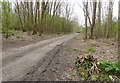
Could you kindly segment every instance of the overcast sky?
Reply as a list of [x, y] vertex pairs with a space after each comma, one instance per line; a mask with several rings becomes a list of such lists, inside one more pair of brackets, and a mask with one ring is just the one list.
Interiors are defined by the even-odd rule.
[[[73, 17], [76, 17], [78, 20], [80, 24], [84, 24], [84, 14], [82, 8], [79, 7], [79, 5], [81, 6], [83, 6], [82, 2], [86, 0], [64, 0], [62, 1], [66, 1], [69, 2], [72, 6], [74, 3], [74, 12]], [[119, 18], [118, 17], [118, 3], [120, 0], [112, 0], [114, 1], [113, 12], [113, 17]], [[108, 2], [108, 0], [101, 0], [103, 3], [104, 5], [104, 2]], [[14, 1], [16, 0], [9, 0], [13, 2]], [[56, 0], [54, 1], [58, 1], [60, 0]], [[26, 1], [28, 1], [26, 0], [24, 0]], [[79, 2], [79, 4], [78, 6], [78, 4]], [[28, 0], [29, 1], [31, 0]], [[33, 1], [34, 1], [35, 0], [33, 0]], [[40, 0], [38, 0], [38, 1], [39, 1]], [[78, 3], [77, 3], [77, 2], [78, 2]]]
[[[83, 6], [82, 1], [84, 0], [68, 0], [69, 3], [75, 4], [74, 7], [74, 16], [78, 17], [79, 22], [80, 24], [84, 24], [84, 14], [82, 8], [80, 8], [77, 2], [79, 2], [80, 5]], [[112, 0], [114, 1], [113, 12], [113, 17], [119, 18], [118, 17], [118, 3], [120, 0]], [[102, 0], [103, 4], [106, 2], [108, 2], [108, 0]]]

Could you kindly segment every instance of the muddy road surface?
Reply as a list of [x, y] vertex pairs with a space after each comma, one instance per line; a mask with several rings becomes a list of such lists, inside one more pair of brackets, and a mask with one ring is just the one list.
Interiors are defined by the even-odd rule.
[[[34, 74], [34, 72], [36, 72], [39, 68], [39, 74], [45, 73], [44, 72], [46, 69], [48, 65], [50, 65], [51, 62], [54, 57], [59, 51], [67, 42], [79, 34], [76, 33], [74, 34], [68, 35], [54, 38], [46, 40], [41, 41], [39, 42], [24, 46], [17, 48], [8, 49], [8, 50], [2, 52], [2, 80], [5, 81], [19, 81], [17, 80], [22, 81], [24, 79], [25, 79], [26, 75], [30, 74]], [[30, 79], [29, 77], [27, 78], [26, 79]]]

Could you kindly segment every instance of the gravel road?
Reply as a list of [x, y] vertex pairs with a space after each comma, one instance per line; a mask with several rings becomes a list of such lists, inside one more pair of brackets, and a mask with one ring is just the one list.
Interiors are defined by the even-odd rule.
[[[18, 80], [22, 81], [26, 76], [26, 75], [30, 74], [34, 74], [35, 71], [36, 73], [37, 69], [39, 69], [39, 73], [44, 73], [44, 72], [49, 64], [50, 64], [51, 61], [57, 53], [58, 53], [62, 46], [64, 46], [65, 43], [74, 37], [78, 35], [77, 33], [69, 35], [68, 35], [54, 38], [42, 41], [32, 44], [28, 45], [18, 48], [13, 48], [2, 52], [2, 80], [5, 81], [18, 81]], [[28, 79], [30, 79], [29, 76]]]

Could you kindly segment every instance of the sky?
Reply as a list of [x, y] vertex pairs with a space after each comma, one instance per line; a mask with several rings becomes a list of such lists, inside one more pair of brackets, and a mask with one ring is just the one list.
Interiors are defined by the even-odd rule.
[[[64, 0], [62, 1], [66, 1], [72, 5], [75, 5], [71, 7], [74, 7], [73, 16], [71, 17], [74, 17], [78, 19], [80, 26], [82, 24], [83, 26], [84, 22], [84, 13], [82, 9], [82, 8], [79, 7], [79, 5], [81, 6], [83, 6], [82, 2], [86, 0]], [[113, 17], [119, 18], [118, 17], [118, 3], [120, 0], [111, 0], [114, 1], [113, 12]], [[101, 0], [103, 3], [104, 5], [104, 2], [108, 2], [108, 0]], [[13, 2], [14, 1], [16, 0], [9, 0]], [[56, 0], [54, 1], [58, 1], [60, 0]], [[26, 1], [28, 1], [26, 0], [24, 0]], [[78, 4], [79, 2], [79, 4], [78, 6]], [[29, 1], [31, 0], [28, 0]], [[32, 0], [33, 1], [35, 0]], [[40, 0], [38, 0], [38, 1], [39, 1]], [[78, 2], [78, 3], [77, 3], [77, 2]]]
[[[82, 8], [79, 7], [79, 5], [81, 6], [83, 6], [82, 1], [84, 0], [68, 0], [69, 3], [74, 4], [74, 16], [76, 16], [78, 18], [79, 24], [84, 24], [84, 13], [82, 9]], [[118, 17], [118, 3], [120, 0], [112, 0], [114, 1], [113, 12], [113, 17], [119, 18]], [[108, 2], [108, 0], [102, 0], [103, 4], [105, 3], [103, 2]], [[78, 6], [78, 4], [79, 2], [79, 4]], [[78, 2], [78, 3], [77, 3], [77, 2]]]

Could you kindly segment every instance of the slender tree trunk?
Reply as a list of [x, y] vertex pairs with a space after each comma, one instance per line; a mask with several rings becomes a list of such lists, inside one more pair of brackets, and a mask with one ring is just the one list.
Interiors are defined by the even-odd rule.
[[109, 38], [111, 35], [110, 34], [112, 30], [111, 31], [112, 27], [112, 19], [113, 7], [113, 2], [111, 1], [109, 1], [109, 10], [108, 17], [107, 30], [106, 38]]
[[37, 33], [37, 13], [38, 9], [37, 8], [37, 3], [39, 2], [36, 2], [35, 11], [35, 21], [33, 29], [33, 35]]
[[34, 26], [34, 22], [33, 17], [34, 19], [33, 12], [33, 2], [31, 0], [30, 5], [30, 14], [31, 22], [31, 26], [30, 26], [32, 30], [33, 31], [35, 27]]
[[28, 35], [30, 35], [30, 29], [31, 31], [30, 26], [30, 11], [29, 2], [26, 2], [27, 6], [27, 23], [28, 29], [27, 27], [28, 31]]
[[8, 38], [9, 34], [8, 29], [9, 31], [9, 22], [8, 21], [9, 15], [8, 15], [10, 11], [9, 10], [9, 2], [5, 2], [7, 6], [6, 13], [5, 11], [6, 17], [6, 23], [7, 33], [6, 38]]
[[[37, 10], [38, 18], [38, 24], [42, 23], [41, 22], [40, 13], [40, 2], [37, 2], [37, 8], [38, 12]], [[41, 29], [42, 27], [38, 25], [37, 26], [39, 32], [39, 36], [41, 36]]]
[[101, 4], [100, 0], [99, 0], [98, 5], [98, 20], [97, 25], [98, 23], [97, 28], [98, 26], [97, 33], [97, 39], [99, 36], [100, 38], [102, 34], [101, 27]]
[[23, 25], [24, 29], [26, 27], [25, 23], [26, 25], [26, 12], [25, 1], [23, 4], [21, 1], [22, 9], [23, 21]]
[[120, 0], [119, 2], [119, 8], [118, 21], [118, 62], [120, 62]]
[[96, 8], [97, 2], [95, 0], [93, 3], [93, 13], [92, 20], [91, 31], [90, 29], [91, 33], [90, 37], [92, 40], [93, 36], [93, 32], [95, 23], [96, 15]]
[[44, 0], [42, 0], [41, 11], [41, 24], [40, 22], [41, 26], [41, 29], [39, 31], [39, 35], [41, 36], [43, 32], [44, 23], [44, 19], [46, 10], [46, 8]]
[[18, 4], [16, 4], [18, 13], [21, 26], [22, 31], [24, 32], [24, 30], [22, 20], [20, 14], [20, 8], [18, 2], [19, 1], [15, 2]]
[[[87, 39], [87, 31], [88, 33], [87, 27], [88, 29], [87, 24], [87, 19], [88, 15], [87, 17], [88, 11], [88, 3], [87, 1], [85, 5], [84, 3], [85, 7], [85, 12], [86, 10], [85, 15], [85, 39]], [[90, 24], [92, 23], [90, 22], [89, 20]]]

